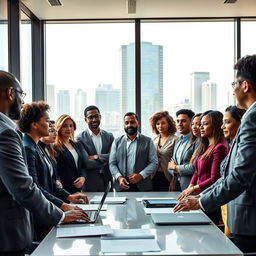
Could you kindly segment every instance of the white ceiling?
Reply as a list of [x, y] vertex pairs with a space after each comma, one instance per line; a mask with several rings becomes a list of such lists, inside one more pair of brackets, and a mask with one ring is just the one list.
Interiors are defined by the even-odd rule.
[[164, 18], [187, 17], [229, 17], [252, 16], [256, 16], [256, 0], [239, 0], [234, 4], [224, 4], [224, 0], [136, 0], [136, 14], [128, 14], [126, 5], [128, 0], [61, 0], [64, 6], [60, 6], [54, 7], [50, 6], [47, 0], [21, 0], [38, 18], [45, 20], [66, 19], [107, 19], [116, 18], [114, 19], [123, 18]]

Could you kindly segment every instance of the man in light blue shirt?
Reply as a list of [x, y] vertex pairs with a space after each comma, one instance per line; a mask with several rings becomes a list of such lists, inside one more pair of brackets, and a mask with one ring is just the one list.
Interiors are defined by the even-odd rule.
[[127, 112], [124, 117], [124, 129], [127, 134], [118, 138], [113, 142], [111, 151], [109, 165], [110, 163], [110, 169], [115, 181], [114, 186], [117, 191], [127, 190], [125, 191], [152, 191], [152, 184], [150, 174], [154, 172], [158, 165], [158, 160], [156, 151], [153, 142], [150, 138], [139, 133], [138, 130], [139, 125], [138, 118], [136, 114], [131, 112]]

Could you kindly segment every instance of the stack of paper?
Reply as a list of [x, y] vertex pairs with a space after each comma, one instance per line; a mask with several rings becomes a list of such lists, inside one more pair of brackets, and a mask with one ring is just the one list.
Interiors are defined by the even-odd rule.
[[[126, 197], [106, 197], [104, 204], [122, 204], [126, 201]], [[91, 204], [99, 204], [102, 198], [102, 196], [94, 196], [90, 201]]]
[[149, 229], [120, 229], [118, 230], [113, 230], [113, 233], [108, 235], [104, 236], [101, 237], [101, 252], [104, 253], [119, 253], [140, 252], [149, 252], [161, 251], [161, 250], [155, 239], [153, 234], [151, 233]]
[[74, 237], [93, 236], [97, 236], [109, 234], [113, 233], [113, 231], [110, 226], [111, 225], [106, 225], [104, 226], [62, 226], [58, 226], [57, 229], [56, 237], [59, 238], [70, 237]]

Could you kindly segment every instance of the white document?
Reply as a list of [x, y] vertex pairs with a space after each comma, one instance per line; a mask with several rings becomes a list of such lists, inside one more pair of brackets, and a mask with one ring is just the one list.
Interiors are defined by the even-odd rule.
[[113, 233], [101, 237], [102, 240], [108, 240], [112, 239], [116, 240], [123, 239], [154, 239], [154, 236], [149, 229], [113, 229]]
[[[81, 208], [86, 211], [94, 211], [98, 210], [99, 204], [74, 204], [77, 206]], [[101, 209], [101, 211], [106, 211], [107, 209], [107, 205], [103, 205]]]
[[154, 236], [150, 231], [149, 229], [120, 229], [118, 230], [113, 230], [113, 233], [108, 235], [104, 236], [101, 237], [101, 252], [104, 253], [123, 253], [138, 252], [161, 251], [161, 250], [157, 242], [154, 238]]
[[[173, 213], [173, 209], [175, 208], [145, 208], [144, 206], [144, 210], [147, 215], [150, 214], [156, 214], [169, 213]], [[197, 213], [201, 211], [198, 210], [190, 210], [192, 211], [182, 212], [185, 213]]]
[[153, 200], [158, 199], [158, 200], [162, 199], [167, 200], [172, 200], [177, 198], [169, 197], [142, 197], [140, 198], [136, 198], [137, 201], [140, 202], [143, 200]]
[[[125, 202], [126, 201], [126, 197], [106, 197], [104, 204], [121, 204]], [[94, 196], [90, 201], [91, 204], [99, 204], [102, 198], [102, 196]]]
[[57, 231], [56, 238], [73, 237], [93, 236], [95, 236], [104, 235], [113, 233], [113, 231], [110, 226], [111, 225], [97, 226], [84, 226], [78, 225], [80, 226], [59, 226], [57, 227]]

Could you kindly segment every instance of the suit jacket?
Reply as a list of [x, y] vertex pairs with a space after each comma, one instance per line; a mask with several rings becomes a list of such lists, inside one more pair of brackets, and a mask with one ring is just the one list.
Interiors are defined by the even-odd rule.
[[164, 173], [167, 180], [170, 181], [172, 176], [168, 171], [168, 163], [171, 159], [172, 158], [175, 144], [178, 138], [176, 135], [170, 135], [167, 139], [164, 144], [161, 148], [158, 147], [160, 138], [160, 135], [157, 135], [153, 140], [155, 147], [157, 151], [158, 159], [158, 169], [162, 170]]
[[[199, 143], [199, 139], [198, 138], [191, 143], [190, 142], [190, 138], [189, 138], [180, 158], [180, 163], [178, 163], [175, 153], [179, 147], [181, 142], [181, 138], [179, 138], [176, 143], [174, 149], [173, 158], [175, 162], [179, 164], [179, 174], [175, 175], [175, 179], [179, 179], [180, 185], [182, 191], [186, 189], [190, 183], [190, 181], [192, 177], [194, 172], [194, 168], [192, 164], [189, 164], [190, 161], [197, 148]], [[173, 172], [170, 173], [173, 174]]]
[[32, 176], [33, 180], [41, 190], [47, 199], [52, 202], [57, 206], [60, 207], [66, 199], [70, 194], [65, 190], [57, 186], [55, 181], [52, 176], [49, 168], [44, 159], [45, 156], [50, 164], [51, 162], [46, 152], [38, 145], [34, 141], [31, 137], [26, 134], [23, 137], [23, 143], [25, 148], [29, 173]]
[[31, 244], [32, 238], [32, 226], [30, 216], [30, 212], [37, 216], [43, 224], [50, 226], [51, 225], [56, 225], [62, 217], [62, 211], [46, 199], [40, 190], [33, 181], [25, 164], [25, 153], [20, 135], [15, 130], [15, 126], [10, 119], [1, 113], [0, 114], [0, 200], [1, 204], [0, 221], [0, 252], [9, 251], [22, 250]]
[[200, 192], [204, 190], [209, 187], [220, 178], [220, 169], [221, 163], [228, 153], [229, 147], [227, 143], [228, 142], [219, 142], [214, 148], [207, 158], [201, 159], [200, 156], [196, 159], [194, 164], [195, 170], [195, 171], [190, 182], [191, 184], [195, 185], [199, 185], [201, 191]]
[[113, 135], [105, 130], [101, 130], [102, 145], [101, 154], [99, 154], [99, 159], [97, 160], [92, 160], [88, 159], [88, 155], [98, 155], [90, 134], [88, 130], [89, 129], [87, 129], [77, 136], [76, 138], [79, 144], [81, 144], [87, 154], [85, 156], [86, 162], [88, 167], [87, 170], [87, 183], [85, 189], [87, 191], [95, 191], [95, 187], [97, 187], [97, 178], [98, 180], [100, 169], [101, 171], [102, 169], [104, 178], [105, 178], [106, 184], [110, 181], [112, 181], [112, 177], [109, 168], [109, 157], [112, 143], [114, 139]]
[[256, 230], [256, 167], [255, 163], [256, 155], [256, 131], [255, 127], [256, 121], [256, 103], [244, 115], [236, 137], [232, 145], [229, 153], [227, 157], [223, 172], [224, 176], [209, 188], [202, 193], [201, 198], [201, 204], [204, 210], [210, 212], [224, 204], [228, 203], [228, 207], [227, 211], [228, 217], [228, 226], [232, 234], [239, 235], [247, 235], [256, 236]]
[[59, 176], [63, 186], [69, 193], [73, 193], [81, 191], [82, 188], [79, 189], [74, 186], [73, 183], [78, 177], [85, 177], [86, 181], [87, 180], [87, 176], [86, 163], [84, 156], [84, 151], [81, 147], [81, 146], [76, 143], [71, 141], [71, 143], [76, 151], [78, 155], [78, 167], [77, 167], [73, 156], [70, 151], [69, 151], [65, 145], [63, 145], [63, 150], [59, 151], [58, 149], [58, 155], [56, 159], [57, 161], [57, 172]]

